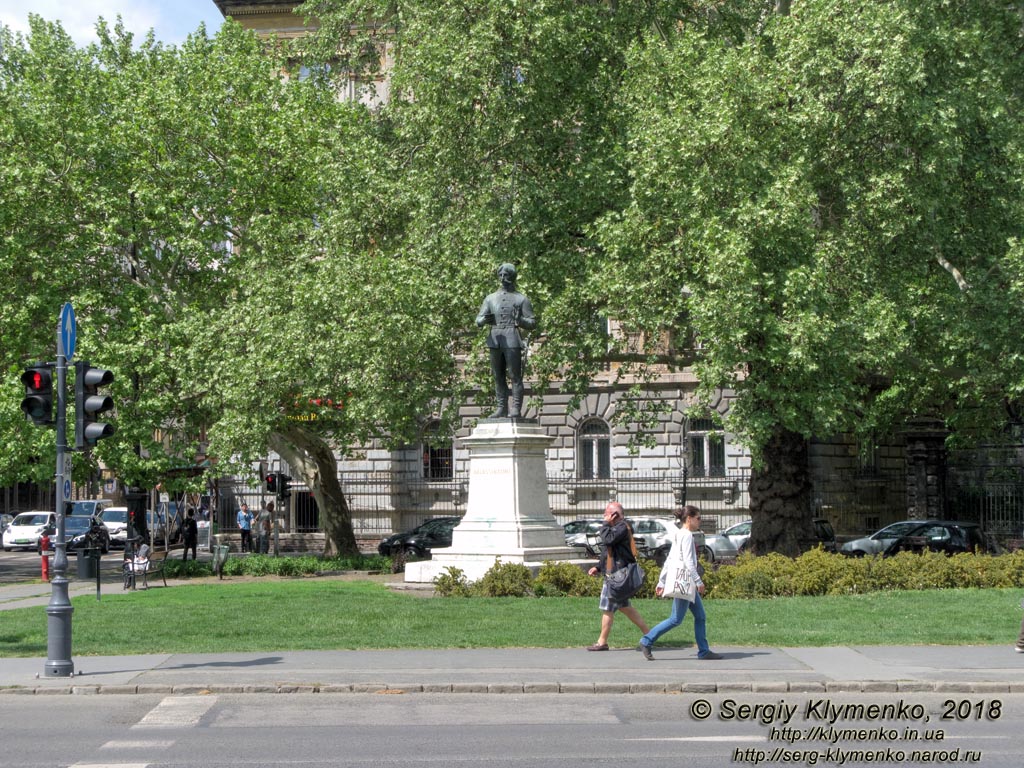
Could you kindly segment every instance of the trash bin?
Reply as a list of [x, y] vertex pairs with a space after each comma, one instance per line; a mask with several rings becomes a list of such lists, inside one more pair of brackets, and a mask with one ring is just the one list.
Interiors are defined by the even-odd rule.
[[79, 579], [95, 579], [98, 573], [98, 569], [100, 550], [95, 548], [83, 548], [77, 550], [77, 575]]
[[218, 576], [222, 576], [223, 567], [228, 557], [229, 545], [216, 544], [212, 546], [213, 560], [213, 570]]

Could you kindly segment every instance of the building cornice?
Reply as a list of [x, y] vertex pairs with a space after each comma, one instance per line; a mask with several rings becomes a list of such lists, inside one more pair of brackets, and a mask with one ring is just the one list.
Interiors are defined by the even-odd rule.
[[230, 16], [235, 17], [261, 15], [276, 13], [291, 13], [300, 3], [295, 2], [282, 2], [278, 0], [244, 0], [244, 2], [232, 2], [228, 0], [212, 0], [224, 17]]

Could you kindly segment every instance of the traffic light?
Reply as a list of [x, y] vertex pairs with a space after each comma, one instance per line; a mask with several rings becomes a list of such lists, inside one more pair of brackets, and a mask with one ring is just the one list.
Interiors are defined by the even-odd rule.
[[102, 386], [106, 386], [114, 382], [114, 374], [109, 370], [91, 367], [87, 361], [75, 362], [75, 450], [82, 450], [95, 445], [99, 440], [114, 435], [115, 429], [112, 425], [96, 420], [100, 415], [112, 409], [114, 404], [110, 396], [99, 394], [98, 389]]
[[265, 477], [266, 487], [266, 492], [276, 494], [278, 487], [278, 473], [268, 473]]
[[286, 474], [279, 473], [278, 478], [278, 485], [280, 497], [283, 499], [290, 497], [291, 493], [290, 486], [291, 477]]
[[27, 368], [21, 376], [21, 380], [25, 387], [25, 396], [21, 403], [21, 408], [26, 415], [35, 425], [42, 426], [53, 424], [53, 396], [52, 365], [44, 363], [38, 363], [34, 366]]

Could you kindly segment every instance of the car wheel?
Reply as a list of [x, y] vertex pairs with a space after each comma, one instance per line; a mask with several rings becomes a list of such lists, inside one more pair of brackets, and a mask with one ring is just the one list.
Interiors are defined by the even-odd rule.
[[705, 545], [703, 548], [703, 558], [710, 564], [714, 564], [715, 560], [714, 552], [709, 547]]

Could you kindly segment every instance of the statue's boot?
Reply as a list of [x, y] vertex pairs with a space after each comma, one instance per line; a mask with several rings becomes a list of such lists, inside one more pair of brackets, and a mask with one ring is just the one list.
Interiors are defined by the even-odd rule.
[[508, 408], [508, 396], [499, 396], [496, 398], [497, 408], [488, 418], [504, 418], [509, 416]]
[[510, 414], [511, 418], [522, 418], [523, 393], [523, 386], [513, 386], [512, 395], [512, 408]]

